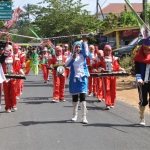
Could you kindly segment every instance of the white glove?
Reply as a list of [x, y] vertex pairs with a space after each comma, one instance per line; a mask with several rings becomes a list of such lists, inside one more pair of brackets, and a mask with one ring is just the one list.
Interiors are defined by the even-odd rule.
[[24, 69], [26, 67], [26, 63], [23, 63], [22, 66]]
[[120, 67], [120, 71], [126, 72], [125, 71], [125, 69]]
[[11, 45], [7, 45], [9, 46], [5, 47], [4, 54], [6, 56], [11, 56], [13, 54], [13, 50]]
[[24, 71], [22, 70], [24, 69], [20, 69], [19, 73], [23, 75], [25, 75]]
[[95, 69], [93, 69], [92, 72], [94, 72], [94, 73], [98, 71]]
[[50, 68], [54, 69], [52, 64], [51, 63]]

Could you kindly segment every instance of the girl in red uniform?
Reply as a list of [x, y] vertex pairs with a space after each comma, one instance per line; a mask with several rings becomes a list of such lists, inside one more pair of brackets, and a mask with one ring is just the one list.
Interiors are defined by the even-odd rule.
[[[112, 49], [110, 45], [105, 45], [104, 50], [104, 55], [105, 56], [101, 57], [101, 67], [99, 68], [101, 72], [109, 72], [120, 71], [124, 71], [124, 69], [120, 67], [120, 66], [118, 62], [118, 58], [113, 56], [112, 55]], [[104, 81], [103, 88], [104, 86], [104, 93], [106, 108], [106, 110], [109, 110], [110, 108], [114, 108], [114, 106], [116, 98], [116, 76], [105, 76], [107, 77], [103, 77]]]
[[55, 51], [55, 55], [51, 56], [50, 60], [49, 61], [49, 65], [52, 69], [53, 83], [54, 88], [53, 89], [53, 98], [52, 102], [58, 103], [57, 102], [61, 101], [65, 102], [65, 99], [64, 94], [65, 90], [66, 74], [66, 69], [61, 65], [65, 64], [66, 58], [63, 54], [62, 56], [62, 48], [60, 46], [56, 46]]
[[[97, 79], [96, 77], [97, 89], [97, 94], [98, 102], [100, 102], [104, 100], [104, 96], [103, 83], [103, 79], [102, 81], [103, 78], [102, 77], [98, 77]], [[103, 58], [103, 54], [104, 55], [102, 50], [98, 50], [97, 55], [97, 65], [96, 63], [97, 72], [99, 72], [98, 68], [101, 66], [101, 60], [100, 60], [102, 56]]]

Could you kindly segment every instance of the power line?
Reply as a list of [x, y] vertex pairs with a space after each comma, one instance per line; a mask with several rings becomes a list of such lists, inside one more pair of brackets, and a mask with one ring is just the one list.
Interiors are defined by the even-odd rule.
[[20, 3], [19, 7], [23, 4], [26, 0], [24, 0]]
[[108, 0], [106, 0], [105, 0], [101, 6], [102, 8], [103, 6], [107, 1]]
[[89, 10], [92, 10], [93, 13], [94, 8], [95, 10], [94, 5], [96, 3], [93, 2], [91, 6], [91, 9]]

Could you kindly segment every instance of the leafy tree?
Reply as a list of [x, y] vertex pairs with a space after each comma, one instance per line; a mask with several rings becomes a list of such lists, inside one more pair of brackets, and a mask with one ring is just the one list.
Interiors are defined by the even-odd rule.
[[127, 12], [126, 6], [125, 5], [124, 9], [123, 13], [122, 11], [120, 15], [112, 14], [114, 13], [109, 13], [108, 17], [107, 15], [106, 18], [102, 21], [100, 22], [99, 27], [100, 31], [102, 32], [113, 29], [114, 28], [120, 27], [131, 26], [135, 26], [137, 25], [137, 21], [133, 13], [131, 12]]
[[142, 17], [143, 21], [145, 16], [145, 21], [148, 26], [150, 25], [150, 2], [146, 3], [145, 4], [147, 9], [145, 11], [144, 9], [141, 15], [141, 19]]
[[81, 0], [79, 0], [75, 2], [72, 0], [45, 0], [42, 2], [47, 3], [47, 6], [45, 7], [34, 7], [33, 11], [35, 16], [36, 16], [36, 19], [34, 23], [35, 24], [41, 29], [39, 33], [42, 37], [46, 37], [57, 36], [66, 35], [79, 34], [83, 29], [87, 32], [95, 31], [96, 30], [96, 26], [100, 21], [96, 18], [88, 14], [89, 13], [85, 10], [82, 10], [82, 8], [86, 5], [82, 5], [81, 2]]

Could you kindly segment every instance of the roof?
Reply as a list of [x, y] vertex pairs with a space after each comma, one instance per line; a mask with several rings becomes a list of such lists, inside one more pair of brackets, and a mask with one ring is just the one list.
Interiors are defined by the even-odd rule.
[[[126, 3], [109, 3], [107, 6], [102, 9], [103, 14], [109, 14], [111, 12], [115, 14], [119, 14], [124, 11], [124, 7], [126, 4], [127, 11], [130, 12], [131, 12], [130, 8], [128, 7]], [[142, 12], [143, 8], [143, 4], [141, 3], [131, 3], [131, 4], [133, 7], [135, 11], [135, 12], [140, 13]], [[99, 13], [100, 14], [101, 14], [100, 10]]]
[[113, 32], [120, 31], [130, 30], [139, 29], [139, 27], [137, 26], [133, 26], [129, 27], [121, 27], [112, 29], [108, 31], [106, 31], [102, 34], [104, 35], [107, 35]]

